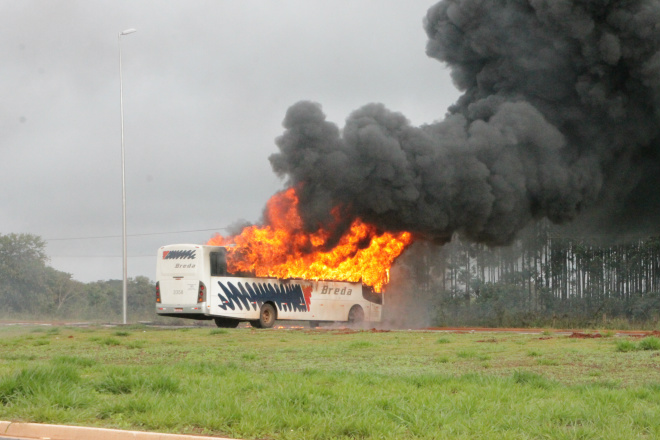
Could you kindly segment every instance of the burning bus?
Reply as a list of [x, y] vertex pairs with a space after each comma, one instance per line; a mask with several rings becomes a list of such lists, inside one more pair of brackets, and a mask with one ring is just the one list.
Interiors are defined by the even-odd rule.
[[276, 320], [308, 321], [313, 328], [321, 322], [340, 322], [359, 323], [363, 321], [376, 322], [381, 321], [382, 305], [382, 295], [360, 282], [353, 282], [274, 278], [231, 275], [227, 269], [227, 249], [221, 246], [178, 244], [165, 246], [159, 249], [157, 257], [156, 309], [158, 315], [201, 320], [214, 320], [218, 327], [234, 328], [241, 322], [246, 321], [259, 328], [271, 328]]
[[268, 201], [264, 216], [264, 225], [246, 225], [238, 235], [226, 237], [217, 235], [204, 245], [183, 244], [164, 246], [159, 249], [157, 260], [157, 310], [158, 315], [205, 320], [214, 319], [218, 327], [236, 327], [240, 321], [247, 321], [256, 327], [271, 327], [276, 319], [283, 320], [309, 321], [313, 327], [320, 322], [380, 322], [382, 309], [382, 292], [389, 279], [389, 270], [395, 260], [412, 241], [411, 233], [403, 231], [393, 233], [381, 230], [356, 218], [338, 239], [334, 232], [321, 228], [311, 233], [304, 230], [297, 208], [298, 198], [294, 188], [290, 188], [276, 194]]

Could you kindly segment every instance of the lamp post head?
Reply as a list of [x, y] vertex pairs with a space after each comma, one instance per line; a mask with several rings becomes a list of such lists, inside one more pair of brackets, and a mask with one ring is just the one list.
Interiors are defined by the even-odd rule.
[[136, 29], [132, 28], [122, 31], [119, 35], [121, 35], [119, 36], [126, 35], [136, 32]]

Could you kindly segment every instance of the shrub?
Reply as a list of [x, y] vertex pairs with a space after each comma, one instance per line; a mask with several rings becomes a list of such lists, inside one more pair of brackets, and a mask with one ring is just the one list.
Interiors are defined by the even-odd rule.
[[616, 342], [616, 350], [620, 352], [627, 352], [634, 351], [638, 349], [636, 344], [633, 342], [629, 340], [621, 340]]
[[639, 349], [644, 350], [660, 350], [660, 339], [654, 336], [650, 336], [641, 340], [639, 344]]

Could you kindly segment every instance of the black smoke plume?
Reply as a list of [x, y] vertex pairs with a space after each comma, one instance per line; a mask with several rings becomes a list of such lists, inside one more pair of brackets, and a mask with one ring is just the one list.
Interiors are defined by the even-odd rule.
[[274, 170], [299, 190], [301, 213], [309, 231], [331, 222], [330, 209], [338, 206], [348, 218], [360, 217], [387, 230], [406, 230], [441, 243], [457, 232], [475, 241], [491, 244], [508, 244], [526, 224], [545, 217], [556, 223], [572, 222], [598, 230], [659, 232], [660, 220], [660, 1], [571, 0], [444, 0], [429, 9], [423, 24], [428, 36], [427, 54], [449, 65], [454, 83], [464, 93], [442, 121], [419, 127], [411, 126], [404, 116], [377, 104], [368, 104], [350, 115], [343, 130], [326, 120], [319, 104], [301, 101], [289, 108], [284, 121], [285, 133], [276, 140], [280, 152], [269, 157]]

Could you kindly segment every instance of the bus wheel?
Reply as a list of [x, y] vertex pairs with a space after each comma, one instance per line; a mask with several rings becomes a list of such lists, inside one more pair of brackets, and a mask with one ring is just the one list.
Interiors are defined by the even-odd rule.
[[348, 322], [351, 324], [359, 324], [363, 322], [364, 320], [364, 312], [361, 306], [357, 305], [354, 305], [350, 310], [348, 316]]
[[219, 318], [214, 318], [215, 323], [217, 327], [222, 328], [235, 328], [238, 326], [239, 322], [238, 320], [227, 318], [217, 317]]
[[251, 321], [252, 325], [257, 328], [271, 328], [274, 324], [276, 317], [276, 313], [274, 308], [271, 304], [267, 303], [262, 305], [260, 312], [259, 320]]

